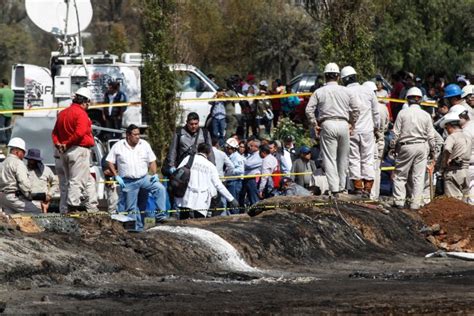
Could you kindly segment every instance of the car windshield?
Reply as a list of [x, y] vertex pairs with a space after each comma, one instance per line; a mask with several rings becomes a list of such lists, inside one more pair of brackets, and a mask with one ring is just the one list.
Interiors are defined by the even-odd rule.
[[219, 87], [215, 82], [210, 79], [200, 70], [196, 68], [195, 71], [197, 73], [211, 86], [216, 90], [220, 88]]

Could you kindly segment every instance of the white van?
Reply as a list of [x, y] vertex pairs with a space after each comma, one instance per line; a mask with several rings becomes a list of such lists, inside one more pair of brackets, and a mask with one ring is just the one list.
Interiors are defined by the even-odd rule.
[[[85, 55], [83, 60], [78, 56], [53, 56], [51, 60], [51, 69], [29, 64], [14, 64], [12, 70], [12, 88], [15, 93], [14, 109], [35, 109], [34, 111], [26, 112], [23, 116], [48, 117], [54, 117], [58, 114], [55, 108], [69, 106], [73, 93], [82, 86], [87, 85], [93, 92], [93, 103], [103, 103], [108, 82], [117, 81], [121, 83], [121, 90], [126, 94], [129, 102], [141, 102], [141, 87], [140, 68], [143, 64], [142, 54], [138, 53], [123, 53], [120, 62], [116, 55], [107, 54]], [[196, 67], [184, 64], [171, 64], [169, 69], [176, 73], [177, 98], [184, 99], [205, 99], [212, 98], [219, 87]], [[178, 126], [184, 124], [188, 112], [197, 112], [200, 116], [200, 122], [204, 125], [210, 110], [209, 100], [197, 101], [190, 102], [180, 102], [181, 114], [177, 121]], [[140, 126], [146, 125], [146, 120], [142, 116], [141, 106], [128, 106], [123, 117], [123, 127], [133, 123]], [[103, 126], [101, 109], [93, 109], [88, 111], [94, 125]], [[240, 114], [240, 106], [236, 105], [236, 114]], [[39, 111], [42, 108], [47, 109]]]

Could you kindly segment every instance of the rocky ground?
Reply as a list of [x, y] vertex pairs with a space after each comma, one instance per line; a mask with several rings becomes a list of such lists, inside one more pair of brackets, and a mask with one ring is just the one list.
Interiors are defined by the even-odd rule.
[[[443, 229], [447, 245], [457, 244], [458, 237], [450, 239], [455, 233], [465, 240], [474, 228], [464, 216], [462, 228], [458, 231], [430, 213], [444, 205], [432, 205], [418, 213], [388, 209], [358, 202], [343, 203], [338, 206], [315, 199], [275, 198], [264, 203], [255, 217], [245, 215], [168, 223], [155, 230], [137, 234], [126, 232], [119, 223], [98, 216], [75, 219], [52, 216], [34, 220], [32, 225], [46, 228], [42, 233], [27, 233], [19, 231], [15, 222], [4, 220], [0, 227], [0, 310], [7, 314], [48, 313], [58, 314], [109, 313], [151, 314], [160, 313], [220, 313], [245, 314], [255, 313], [310, 314], [368, 313], [373, 314], [432, 314], [449, 313], [474, 314], [474, 262], [448, 258], [423, 258], [426, 254], [439, 250], [429, 236], [442, 236], [439, 232]], [[427, 229], [438, 223], [441, 230]], [[473, 210], [468, 205], [462, 214]]]

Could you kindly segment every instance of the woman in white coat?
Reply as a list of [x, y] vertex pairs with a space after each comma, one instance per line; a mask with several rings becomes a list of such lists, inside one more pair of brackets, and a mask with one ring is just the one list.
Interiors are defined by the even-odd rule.
[[[239, 207], [238, 203], [220, 180], [216, 166], [208, 160], [208, 157], [212, 151], [211, 145], [204, 143], [198, 144], [198, 148], [190, 171], [190, 178], [186, 192], [182, 198], [176, 198], [176, 202], [179, 208], [184, 209], [194, 210], [193, 214], [188, 214], [192, 217], [196, 218], [201, 217], [205, 217], [210, 206], [212, 197], [216, 196], [218, 192], [230, 202], [229, 208], [234, 209]], [[180, 164], [178, 168], [183, 167], [188, 161], [191, 156], [187, 156]]]

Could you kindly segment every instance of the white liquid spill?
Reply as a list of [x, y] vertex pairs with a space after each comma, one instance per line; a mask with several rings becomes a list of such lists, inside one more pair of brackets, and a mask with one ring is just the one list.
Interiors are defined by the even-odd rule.
[[247, 272], [259, 272], [259, 270], [247, 264], [234, 247], [220, 236], [210, 231], [203, 229], [192, 227], [170, 226], [163, 225], [165, 226], [157, 226], [148, 230], [151, 231], [163, 231], [185, 236], [191, 237], [197, 240], [207, 247], [216, 254], [216, 261], [219, 261], [223, 267], [234, 271]]

